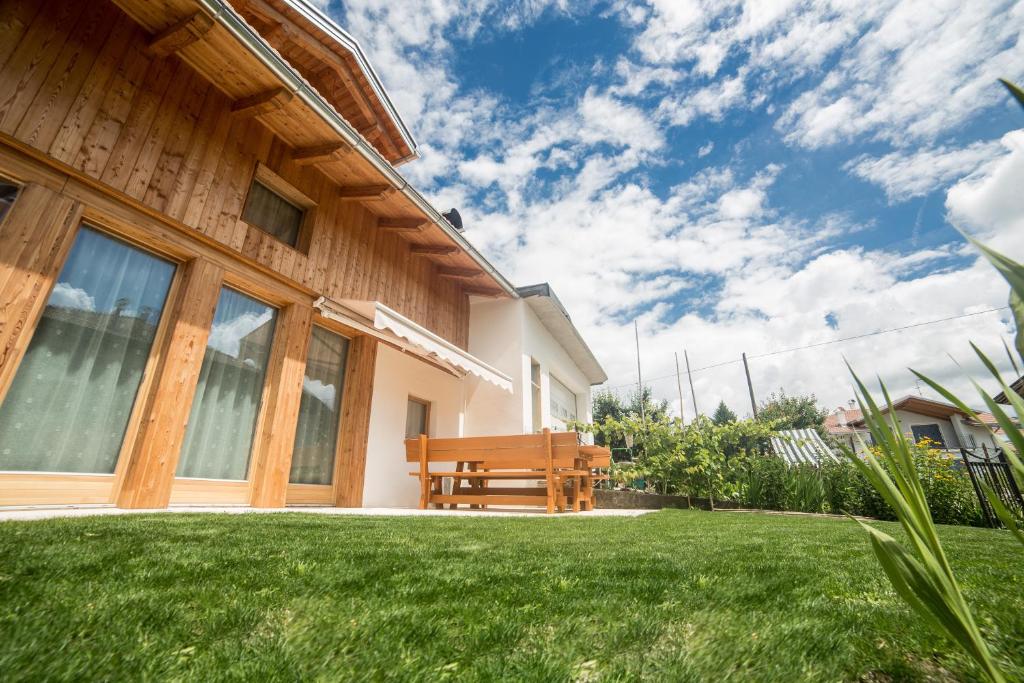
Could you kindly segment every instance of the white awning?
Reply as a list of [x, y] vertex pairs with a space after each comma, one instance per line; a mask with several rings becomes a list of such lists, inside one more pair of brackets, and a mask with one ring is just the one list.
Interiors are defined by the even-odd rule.
[[377, 330], [391, 333], [399, 339], [389, 339], [390, 335], [378, 333], [374, 335], [393, 343], [402, 340], [412, 345], [426, 356], [436, 358], [444, 364], [474, 375], [510, 393], [513, 389], [511, 378], [455, 345], [379, 302], [375, 301], [344, 301], [344, 305], [354, 312], [366, 317], [375, 329], [371, 330], [347, 314], [333, 302], [322, 297], [314, 305], [326, 316], [371, 333]]

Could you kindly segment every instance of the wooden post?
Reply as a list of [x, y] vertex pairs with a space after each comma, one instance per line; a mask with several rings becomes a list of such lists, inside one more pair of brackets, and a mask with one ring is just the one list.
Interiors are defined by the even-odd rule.
[[421, 493], [419, 507], [421, 509], [427, 509], [430, 495], [429, 488], [428, 463], [428, 437], [423, 434], [419, 434], [419, 456]]
[[44, 309], [50, 292], [72, 246], [82, 212], [82, 205], [40, 185], [27, 184], [21, 190], [0, 226], [0, 403], [11, 384]]
[[134, 443], [123, 451], [128, 459], [123, 480], [116, 498], [117, 506], [127, 508], [164, 508], [168, 505], [189, 415], [223, 278], [223, 270], [214, 263], [200, 258], [184, 264], [176, 295], [163, 314], [171, 320], [171, 328], [159, 348], [154, 350], [158, 357], [152, 382], [142, 411], [142, 423]]
[[679, 396], [680, 414], [681, 423], [685, 423], [684, 407], [683, 394], [681, 386], [681, 380], [678, 359], [678, 353], [674, 351], [675, 365], [676, 369], [677, 387]]
[[360, 335], [351, 340], [346, 365], [339, 431], [338, 465], [335, 478], [336, 499], [338, 507], [362, 507], [362, 501], [370, 417], [378, 343], [374, 336]]
[[543, 428], [543, 436], [546, 459], [547, 502], [547, 513], [550, 514], [554, 513], [555, 500], [553, 464], [553, 458], [551, 432], [549, 428]]
[[757, 408], [748, 365], [746, 354], [742, 352], [742, 357], [748, 388], [752, 409], [753, 417], [756, 419], [758, 415]]
[[259, 417], [257, 422], [250, 490], [250, 504], [254, 507], [280, 508], [285, 506], [286, 495], [303, 386], [303, 380], [311, 330], [313, 311], [312, 307], [304, 304], [291, 304], [282, 310], [276, 325]]
[[688, 377], [694, 408], [694, 414], [695, 418], [700, 414], [697, 406], [696, 396], [692, 379], [692, 374], [689, 363], [687, 351], [684, 348], [684, 356]]

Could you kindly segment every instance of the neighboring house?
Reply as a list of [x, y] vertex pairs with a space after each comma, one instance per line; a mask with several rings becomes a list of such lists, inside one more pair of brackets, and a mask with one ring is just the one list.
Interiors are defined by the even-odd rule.
[[839, 444], [852, 451], [857, 452], [861, 450], [858, 439], [863, 439], [866, 443], [871, 444], [871, 436], [866, 427], [854, 425], [862, 419], [862, 414], [860, 410], [852, 407], [853, 401], [851, 401], [851, 407], [847, 408], [840, 406], [827, 416], [824, 423], [825, 430]]
[[[998, 442], [989, 431], [989, 426], [995, 426], [995, 420], [990, 414], [979, 412], [979, 416], [983, 422], [978, 422], [953, 405], [917, 396], [906, 396], [893, 402], [897, 420], [905, 434], [916, 441], [926, 438], [935, 443], [939, 448], [956, 451], [962, 448], [969, 449], [998, 446]], [[859, 453], [863, 450], [857, 435], [870, 446], [873, 442], [859, 410], [839, 408], [827, 417], [825, 424], [827, 431], [845, 445]], [[888, 413], [888, 407], [883, 407], [883, 412]]]
[[[408, 433], [447, 436], [528, 432], [588, 415], [590, 384], [605, 379], [600, 367], [548, 289], [517, 290], [394, 169], [416, 158], [416, 144], [356, 41], [305, 0], [45, 1], [12, 3], [0, 24], [0, 398], [0, 505], [97, 503], [144, 509], [187, 503], [254, 505], [416, 505], [418, 489], [408, 472], [402, 441]], [[488, 340], [489, 324], [512, 332]], [[541, 400], [528, 387], [536, 376]]]
[[[1009, 385], [1010, 390], [1020, 396], [1024, 397], [1024, 376], [1022, 376], [1017, 378], [1014, 382]], [[1007, 397], [1006, 392], [1001, 392], [994, 397], [993, 398], [994, 402], [1005, 405], [1009, 405], [1009, 400]]]

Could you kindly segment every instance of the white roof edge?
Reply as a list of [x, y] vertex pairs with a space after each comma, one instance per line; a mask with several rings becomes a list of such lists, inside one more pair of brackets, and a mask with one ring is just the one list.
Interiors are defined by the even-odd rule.
[[306, 0], [284, 0], [286, 3], [352, 53], [357, 61], [369, 77], [368, 81], [396, 124], [397, 128], [412, 152], [413, 158], [418, 157], [418, 145], [412, 133], [398, 112], [380, 78], [358, 41], [341, 27], [322, 10]]
[[[607, 382], [608, 376], [577, 328], [572, 322], [561, 303], [551, 290], [549, 285], [545, 284], [518, 288], [516, 292], [538, 313], [545, 313], [549, 315], [537, 315], [542, 323], [563, 347], [577, 366], [585, 375], [592, 386]], [[537, 311], [537, 307], [546, 307], [546, 310]]]

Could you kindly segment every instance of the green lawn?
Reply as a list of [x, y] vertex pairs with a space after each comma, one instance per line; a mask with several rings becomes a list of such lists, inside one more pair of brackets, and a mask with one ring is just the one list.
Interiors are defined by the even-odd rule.
[[[0, 523], [0, 677], [6, 680], [163, 679], [481, 680], [826, 681], [972, 680], [970, 665], [902, 606], [879, 573], [863, 532], [844, 519], [665, 510], [641, 518], [424, 518], [328, 517], [298, 513], [267, 515], [153, 515]], [[943, 539], [985, 631], [1017, 679], [1024, 673], [1024, 554], [1004, 532], [944, 526]]]

